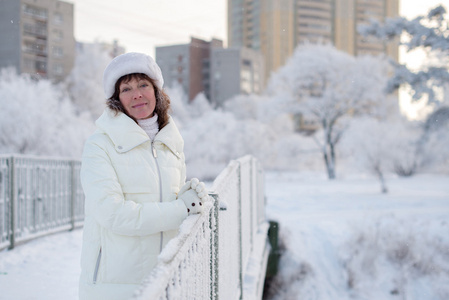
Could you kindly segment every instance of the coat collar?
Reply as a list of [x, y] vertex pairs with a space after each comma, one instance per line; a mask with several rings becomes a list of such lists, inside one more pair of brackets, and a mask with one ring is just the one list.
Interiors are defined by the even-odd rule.
[[[102, 115], [96, 120], [96, 125], [99, 130], [109, 136], [117, 152], [124, 153], [146, 142], [151, 141], [145, 131], [133, 120], [123, 113], [120, 112], [116, 113], [108, 108], [106, 108]], [[183, 151], [184, 142], [171, 116], [170, 115], [168, 124], [159, 131], [154, 138], [154, 142], [160, 142], [169, 148], [178, 158]]]

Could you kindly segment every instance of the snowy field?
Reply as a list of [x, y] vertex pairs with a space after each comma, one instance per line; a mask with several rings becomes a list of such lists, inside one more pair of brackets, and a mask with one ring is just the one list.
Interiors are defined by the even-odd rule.
[[268, 217], [280, 221], [280, 230], [286, 249], [280, 264], [280, 274], [272, 286], [272, 300], [342, 300], [347, 299], [368, 300], [428, 300], [449, 299], [449, 177], [429, 175], [419, 175], [409, 178], [388, 178], [390, 193], [381, 195], [379, 183], [371, 179], [343, 179], [332, 181], [306, 173], [268, 173], [267, 177]]
[[[362, 300], [417, 299], [449, 299], [449, 177], [430, 175], [419, 175], [409, 178], [388, 178], [390, 193], [381, 195], [379, 185], [374, 179], [348, 178], [329, 181], [322, 174], [271, 172], [266, 175], [267, 216], [280, 222], [281, 235], [285, 249], [281, 261], [279, 275], [272, 284], [270, 299], [328, 300], [358, 299]], [[44, 300], [77, 299], [77, 290], [82, 231], [78, 230], [45, 237], [19, 246], [13, 250], [0, 252], [0, 299], [17, 300]]]

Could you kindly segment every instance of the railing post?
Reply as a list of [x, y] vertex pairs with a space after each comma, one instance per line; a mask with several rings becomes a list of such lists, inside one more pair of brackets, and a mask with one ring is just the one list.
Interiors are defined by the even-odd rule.
[[9, 160], [10, 174], [9, 173], [10, 179], [10, 187], [9, 185], [10, 191], [10, 225], [9, 240], [10, 242], [9, 249], [13, 249], [15, 245], [15, 238], [16, 216], [17, 195], [16, 190], [16, 181], [15, 160], [13, 156], [8, 159]]
[[76, 182], [75, 165], [75, 161], [71, 160], [70, 163], [71, 190], [71, 194], [70, 201], [71, 201], [70, 205], [71, 217], [70, 215], [71, 225], [71, 229], [72, 231], [75, 227], [75, 209], [76, 195], [77, 189]]
[[210, 251], [211, 259], [210, 263], [211, 269], [211, 285], [210, 289], [211, 291], [210, 300], [219, 300], [219, 209], [220, 211], [219, 197], [217, 193], [209, 193], [209, 196], [214, 199], [214, 203], [213, 214], [210, 218], [211, 236], [211, 247]]
[[255, 235], [254, 220], [255, 216], [254, 215], [254, 209], [255, 205], [254, 200], [254, 185], [253, 170], [254, 172], [253, 165], [254, 159], [252, 156], [250, 159], [249, 175], [250, 195], [249, 202], [250, 200], [250, 233], [251, 249], [253, 249], [254, 245], [254, 233]]
[[243, 249], [242, 221], [242, 183], [241, 174], [242, 170], [240, 161], [236, 161], [238, 162], [238, 172], [237, 170], [238, 178], [238, 185], [239, 193], [238, 200], [239, 222], [238, 221], [239, 227], [239, 271], [240, 291], [240, 300], [244, 299], [243, 298]]

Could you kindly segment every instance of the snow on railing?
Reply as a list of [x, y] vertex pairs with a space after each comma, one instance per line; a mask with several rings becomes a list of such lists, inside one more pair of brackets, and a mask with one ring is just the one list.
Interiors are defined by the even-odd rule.
[[[170, 241], [159, 256], [158, 264], [135, 295], [134, 299], [146, 300], [161, 299], [262, 299], [264, 278], [269, 248], [267, 240], [268, 224], [265, 217], [265, 207], [263, 173], [260, 163], [250, 155], [231, 162], [213, 182], [210, 202], [206, 202], [203, 214], [190, 216], [182, 223], [178, 235]], [[81, 161], [50, 158], [41, 158], [19, 155], [0, 156], [0, 250], [7, 247], [12, 248], [18, 243], [55, 232], [72, 229], [82, 224], [84, 216], [84, 197], [79, 178]]]
[[50, 158], [42, 158], [19, 155], [0, 156], [0, 250], [7, 247], [12, 248], [18, 243], [26, 241], [55, 232], [72, 229], [82, 224], [84, 216], [84, 197], [79, 178], [81, 162], [76, 160], [70, 160]]
[[229, 164], [214, 181], [211, 194], [211, 201], [207, 203], [203, 214], [189, 216], [182, 224], [178, 235], [168, 243], [159, 256], [157, 265], [133, 297], [134, 300], [175, 299], [262, 299], [264, 279], [269, 249], [267, 238], [268, 223], [265, 217], [265, 206], [263, 172], [259, 162], [251, 156], [245, 156]]

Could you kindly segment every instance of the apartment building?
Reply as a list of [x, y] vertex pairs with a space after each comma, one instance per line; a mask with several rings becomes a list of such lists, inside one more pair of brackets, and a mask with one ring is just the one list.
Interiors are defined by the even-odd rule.
[[75, 55], [74, 22], [74, 9], [73, 4], [56, 0], [1, 0], [0, 5], [0, 40], [0, 68], [13, 67], [20, 73], [27, 73], [36, 78], [48, 78], [56, 81], [60, 81], [67, 76], [73, 67]]
[[174, 45], [162, 46], [156, 47], [156, 61], [160, 67], [164, 78], [164, 86], [172, 86], [176, 84], [180, 84], [188, 96], [190, 101], [200, 92], [204, 92], [207, 98], [210, 99], [210, 58], [212, 50], [216, 48], [222, 48], [224, 43], [220, 40], [214, 39], [210, 41], [206, 41], [192, 37], [190, 43]]
[[188, 96], [190, 102], [202, 91], [213, 106], [221, 106], [224, 101], [238, 94], [249, 94], [254, 93], [258, 94], [262, 91], [264, 79], [264, 64], [263, 57], [260, 52], [245, 47], [228, 49], [223, 47], [222, 41], [214, 39], [208, 42], [197, 38], [191, 38], [191, 42], [187, 44], [173, 45], [156, 47], [156, 61], [160, 67], [164, 77], [164, 85], [170, 87], [176, 85], [180, 85]]
[[111, 59], [117, 56], [125, 53], [125, 47], [119, 44], [118, 40], [113, 40], [113, 43], [101, 42], [88, 43], [84, 42], [76, 42], [76, 52], [82, 52], [86, 50], [91, 51], [95, 49], [103, 51], [107, 53], [111, 58]]
[[259, 51], [264, 55], [266, 70], [266, 79], [274, 71], [284, 64], [297, 45], [307, 42], [330, 42], [338, 49], [353, 55], [371, 54], [375, 55], [385, 53], [394, 59], [398, 60], [398, 46], [368, 39], [358, 34], [357, 29], [359, 25], [368, 23], [372, 18], [381, 21], [388, 17], [397, 17], [399, 13], [399, 0], [228, 0], [228, 39], [229, 47], [247, 47]]
[[211, 80], [211, 88], [210, 99], [212, 104], [217, 107], [222, 106], [225, 101], [236, 95], [243, 94], [260, 94], [264, 86], [264, 62], [262, 54], [259, 52], [245, 47], [243, 48], [217, 48], [212, 51], [210, 68]]

